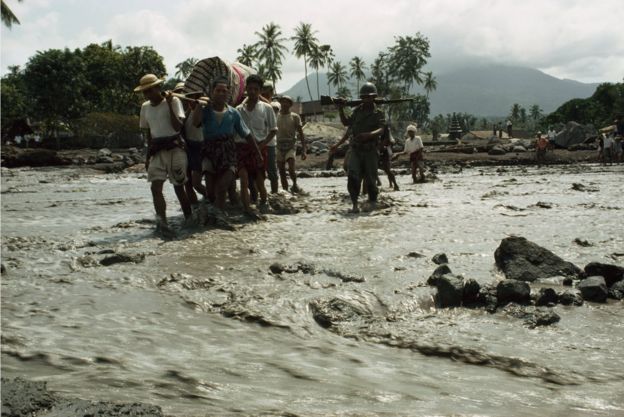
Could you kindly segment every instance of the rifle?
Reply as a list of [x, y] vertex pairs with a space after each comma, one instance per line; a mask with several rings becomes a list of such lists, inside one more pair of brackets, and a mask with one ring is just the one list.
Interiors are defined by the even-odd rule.
[[[341, 104], [352, 107], [358, 106], [362, 103], [362, 99], [351, 100], [347, 100], [343, 98], [326, 96], [321, 95], [320, 100], [321, 105], [323, 106]], [[388, 104], [394, 104], [404, 102], [414, 101], [416, 99], [414, 98], [384, 99], [385, 98], [375, 98], [374, 102], [379, 105]]]

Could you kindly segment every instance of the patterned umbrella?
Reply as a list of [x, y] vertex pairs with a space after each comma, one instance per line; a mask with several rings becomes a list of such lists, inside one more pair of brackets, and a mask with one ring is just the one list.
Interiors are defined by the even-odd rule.
[[210, 96], [212, 82], [219, 77], [224, 77], [230, 81], [230, 96], [227, 102], [234, 106], [242, 102], [245, 90], [245, 81], [248, 76], [257, 72], [255, 70], [238, 62], [230, 63], [218, 57], [212, 57], [198, 61], [195, 65], [191, 73], [185, 82], [184, 89], [184, 93], [188, 93], [201, 91], [205, 96]]

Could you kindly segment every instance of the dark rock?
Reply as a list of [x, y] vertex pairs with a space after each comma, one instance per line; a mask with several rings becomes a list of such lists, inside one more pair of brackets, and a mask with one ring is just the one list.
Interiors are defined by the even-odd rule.
[[523, 237], [509, 237], [502, 240], [500, 245], [494, 253], [497, 266], [503, 271], [508, 279], [512, 279], [532, 282], [540, 278], [545, 278], [559, 275], [570, 276], [577, 276], [581, 271], [578, 267], [573, 264], [562, 259], [550, 251], [530, 241]]
[[486, 310], [490, 313], [496, 312], [498, 306], [497, 291], [496, 287], [491, 285], [487, 285], [480, 288], [478, 299], [478, 303], [484, 306]]
[[551, 209], [553, 208], [553, 204], [551, 203], [538, 201], [535, 205], [536, 207], [546, 209]]
[[497, 297], [499, 305], [503, 305], [512, 302], [520, 304], [526, 304], [530, 302], [530, 286], [525, 282], [511, 279], [507, 279], [498, 283], [496, 288], [497, 292]]
[[558, 303], [559, 298], [555, 290], [551, 288], [540, 288], [539, 292], [535, 301], [536, 306], [545, 306]]
[[3, 145], [2, 154], [3, 161], [2, 165], [8, 168], [28, 166], [33, 167], [51, 166], [68, 165], [72, 161], [61, 157], [55, 151], [41, 148], [31, 149], [24, 149], [9, 147], [7, 148], [12, 148], [10, 152], [5, 150]]
[[624, 268], [616, 265], [607, 264], [596, 262], [591, 262], [585, 266], [584, 271], [587, 276], [600, 276], [604, 277], [607, 286], [610, 287], [617, 282], [624, 279]]
[[590, 137], [595, 137], [597, 133], [595, 128], [591, 124], [587, 125], [582, 125], [573, 121], [569, 121], [563, 129], [556, 134], [555, 138], [555, 142], [558, 147], [568, 148], [574, 145], [581, 144]]
[[524, 321], [531, 327], [544, 326], [556, 323], [560, 321], [560, 316], [556, 312], [549, 308], [537, 308], [534, 313], [532, 317]]
[[420, 258], [425, 257], [425, 255], [415, 252], [411, 252], [407, 254], [407, 257], [414, 258]]
[[574, 281], [573, 278], [569, 277], [563, 278], [562, 285], [567, 286], [572, 286]]
[[460, 306], [463, 298], [464, 283], [462, 278], [451, 274], [444, 274], [436, 280], [436, 285], [438, 292], [436, 297], [437, 305], [442, 308], [451, 307], [456, 307]]
[[479, 303], [479, 295], [481, 288], [479, 284], [476, 280], [472, 279], [468, 279], [464, 284], [462, 301], [464, 305], [469, 306], [474, 305]]
[[582, 247], [589, 247], [593, 246], [593, 244], [586, 240], [583, 240], [579, 238], [575, 238], [574, 243]]
[[32, 382], [18, 378], [14, 379], [2, 378], [1, 386], [2, 406], [2, 417], [13, 417], [42, 416], [49, 417], [85, 417], [89, 416], [106, 417], [164, 417], [160, 407], [141, 403], [124, 404], [99, 401], [93, 402], [85, 400], [61, 397], [48, 391], [45, 382]]
[[329, 300], [313, 300], [310, 304], [310, 308], [315, 321], [324, 328], [330, 327], [337, 323], [347, 321], [352, 321], [362, 317], [367, 317], [371, 315], [366, 309], [352, 302], [339, 298], [333, 298]]
[[449, 268], [447, 264], [442, 264], [435, 269], [431, 276], [427, 279], [427, 284], [435, 286], [438, 278], [446, 274], [451, 274], [452, 272], [450, 268]]
[[13, 380], [6, 378], [1, 378], [1, 385], [2, 416], [13, 417], [30, 416], [41, 410], [45, 410], [50, 408], [55, 404], [55, 399], [52, 394], [47, 391], [46, 382], [35, 382], [27, 381], [21, 378], [17, 378]]
[[532, 328], [539, 326], [549, 325], [560, 321], [560, 316], [551, 309], [549, 308], [529, 306], [524, 306], [513, 303], [506, 305], [503, 312], [515, 318], [522, 319], [526, 325]]
[[588, 301], [601, 302], [606, 302], [608, 294], [608, 289], [606, 285], [605, 280], [602, 276], [591, 276], [587, 278], [580, 281], [577, 287], [579, 289], [584, 300]]
[[269, 268], [272, 273], [277, 274], [284, 272], [285, 268], [285, 267], [283, 264], [279, 263], [276, 262], [276, 263], [271, 264]]
[[573, 190], [583, 192], [598, 192], [599, 190], [598, 188], [585, 186], [584, 184], [578, 183], [573, 183], [573, 184], [571, 188]]
[[503, 147], [497, 145], [488, 150], [488, 154], [491, 155], [505, 155], [506, 153], [506, 152], [503, 148]]
[[563, 305], [569, 305], [580, 306], [583, 304], [583, 300], [579, 293], [568, 291], [563, 291], [565, 292], [558, 294], [559, 303]]
[[448, 259], [446, 254], [444, 253], [441, 253], [434, 255], [432, 259], [433, 262], [438, 265], [444, 264], [448, 264]]
[[295, 214], [299, 213], [299, 211], [286, 196], [278, 194], [270, 194], [269, 197], [268, 202], [273, 214], [280, 215], [284, 215]]
[[104, 266], [108, 266], [119, 263], [138, 263], [142, 262], [145, 258], [145, 254], [135, 254], [115, 253], [114, 255], [108, 256], [100, 260], [100, 264]]
[[610, 287], [608, 293], [609, 298], [620, 300], [624, 299], [624, 280], [617, 282]]
[[0, 264], [0, 272], [1, 274], [5, 274], [7, 270], [4, 264]]

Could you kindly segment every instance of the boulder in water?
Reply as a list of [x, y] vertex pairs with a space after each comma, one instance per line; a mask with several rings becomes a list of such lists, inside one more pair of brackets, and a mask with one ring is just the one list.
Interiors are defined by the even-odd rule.
[[119, 263], [138, 263], [142, 262], [145, 258], [145, 254], [134, 254], [118, 253], [114, 254], [106, 257], [100, 260], [100, 264], [104, 266], [108, 266]]
[[624, 299], [624, 280], [617, 282], [610, 287], [608, 292], [608, 296], [613, 299], [620, 300]]
[[452, 273], [451, 269], [449, 268], [447, 264], [442, 264], [435, 269], [431, 276], [427, 279], [427, 284], [435, 286], [438, 278], [446, 274], [448, 274]]
[[536, 306], [544, 306], [553, 305], [558, 303], [559, 298], [555, 290], [551, 288], [541, 288], [536, 298], [535, 302]]
[[481, 288], [479, 284], [475, 279], [469, 279], [464, 282], [462, 301], [463, 305], [468, 306], [473, 306], [479, 304], [479, 299], [480, 301], [479, 295]]
[[526, 282], [512, 279], [507, 279], [498, 283], [496, 288], [497, 292], [497, 297], [499, 305], [503, 305], [512, 302], [520, 304], [528, 304], [530, 301], [530, 287]]
[[606, 302], [608, 295], [608, 289], [605, 280], [602, 276], [592, 276], [582, 280], [578, 283], [577, 288], [579, 289], [584, 300], [588, 301], [599, 302]]
[[448, 264], [448, 258], [446, 254], [444, 253], [441, 253], [434, 255], [432, 259], [433, 262], [438, 265], [444, 264]]
[[495, 260], [497, 265], [504, 273], [506, 278], [524, 281], [532, 282], [538, 279], [561, 275], [577, 277], [581, 271], [578, 267], [571, 263], [565, 261], [550, 251], [530, 241], [523, 237], [509, 237], [502, 240], [500, 245], [495, 252]]
[[436, 298], [437, 304], [440, 308], [453, 307], [457, 307], [461, 306], [463, 295], [464, 285], [463, 278], [450, 274], [445, 274], [438, 278], [435, 285], [438, 291]]
[[581, 306], [583, 303], [583, 299], [579, 293], [569, 291], [565, 291], [557, 295], [560, 304], [564, 305], [568, 305]]
[[585, 266], [584, 271], [586, 276], [600, 276], [604, 277], [607, 287], [610, 287], [614, 284], [624, 279], [624, 268], [616, 265], [600, 263], [598, 262], [591, 262]]

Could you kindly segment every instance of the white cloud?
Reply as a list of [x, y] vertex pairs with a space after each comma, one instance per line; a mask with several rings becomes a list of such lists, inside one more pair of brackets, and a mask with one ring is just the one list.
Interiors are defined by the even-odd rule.
[[[553, 75], [586, 81], [621, 80], [624, 69], [624, 32], [615, 28], [620, 26], [618, 14], [621, 5], [615, 0], [592, 2], [576, 0], [525, 1], [503, 0], [425, 1], [417, 2], [405, 0], [388, 2], [347, 0], [288, 1], [268, 0], [257, 2], [238, 0], [223, 1], [187, 0], [169, 2], [164, 0], [112, 1], [106, 3], [70, 0], [54, 2], [54, 10], [49, 0], [30, 0], [15, 4], [14, 10], [24, 14], [23, 25], [11, 32], [3, 28], [2, 59], [3, 72], [11, 64], [23, 64], [36, 50], [62, 46], [79, 47], [91, 42], [111, 39], [120, 45], [152, 45], [163, 57], [171, 74], [175, 64], [191, 56], [198, 58], [216, 55], [233, 60], [239, 47], [256, 41], [255, 31], [259, 31], [264, 24], [273, 21], [281, 26], [285, 37], [292, 36], [294, 27], [302, 21], [312, 24], [321, 42], [331, 44], [338, 59], [345, 63], [353, 56], [361, 56], [369, 64], [380, 51], [391, 45], [397, 35], [412, 35], [419, 31], [431, 40], [432, 61], [458, 64], [469, 56], [481, 59], [541, 68]], [[303, 77], [303, 63], [289, 54], [284, 63], [282, 84], [290, 85]]]

